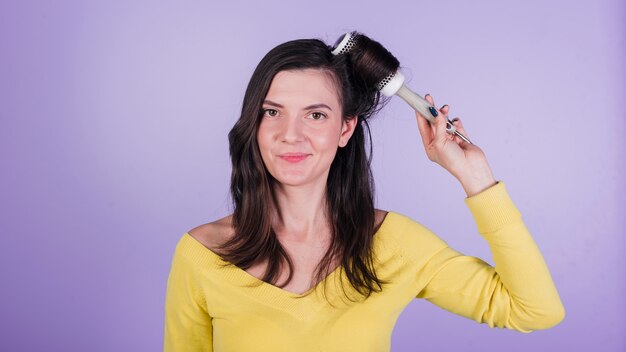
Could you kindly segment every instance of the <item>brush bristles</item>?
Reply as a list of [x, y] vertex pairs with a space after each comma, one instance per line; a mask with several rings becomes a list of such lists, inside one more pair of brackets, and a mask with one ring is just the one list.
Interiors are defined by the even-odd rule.
[[393, 73], [391, 73], [377, 84], [377, 89], [379, 90], [383, 90], [386, 85], [391, 81], [395, 74], [395, 72]]
[[[402, 83], [401, 77], [395, 75], [399, 67], [399, 61], [385, 48], [378, 42], [356, 31], [352, 31], [343, 35], [335, 44], [331, 54], [338, 55], [347, 56], [349, 60], [350, 68], [355, 74], [356, 80], [362, 84], [366, 90], [377, 90], [384, 93], [396, 92]], [[396, 83], [400, 80], [399, 85]]]
[[[347, 33], [348, 39], [343, 46], [339, 51], [334, 54], [336, 55], [340, 55], [349, 53], [353, 49], [357, 42], [358, 38], [358, 37], [354, 32], [350, 32], [348, 35]], [[336, 48], [334, 52], [335, 52], [337, 48]]]
[[358, 38], [353, 35], [352, 34], [348, 41], [344, 47], [339, 53], [340, 54], [345, 54], [351, 51], [356, 44], [357, 39]]

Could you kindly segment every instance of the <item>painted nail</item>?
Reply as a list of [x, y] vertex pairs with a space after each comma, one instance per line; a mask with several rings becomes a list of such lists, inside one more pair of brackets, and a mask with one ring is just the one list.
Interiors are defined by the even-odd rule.
[[429, 110], [434, 117], [437, 117], [438, 115], [438, 113], [434, 107], [429, 107]]

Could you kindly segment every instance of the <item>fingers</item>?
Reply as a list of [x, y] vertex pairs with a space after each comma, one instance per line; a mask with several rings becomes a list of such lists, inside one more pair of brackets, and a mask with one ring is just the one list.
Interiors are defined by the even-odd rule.
[[454, 133], [455, 128], [456, 130], [456, 125], [454, 125], [450, 124], [448, 116], [449, 116], [449, 107], [446, 103], [440, 110], [448, 120], [446, 124], [446, 129], [451, 131], [452, 132], [448, 134]]
[[[437, 117], [435, 117], [434, 130], [434, 138], [441, 140], [447, 139], [449, 135], [446, 131], [447, 119], [447, 113], [449, 109], [448, 105], [444, 105], [445, 110], [440, 109]], [[434, 100], [430, 94], [425, 94], [425, 98], [432, 106], [436, 106]]]
[[416, 111], [416, 116], [418, 127], [424, 147], [426, 148], [431, 143], [434, 138], [434, 131], [433, 127], [426, 118]]
[[466, 132], [462, 123], [460, 120], [461, 119], [457, 117], [451, 120], [452, 124], [456, 127], [457, 130], [465, 135]]
[[[465, 137], [470, 138], [470, 137], [466, 131], [460, 118], [457, 117], [451, 120], [453, 124], [459, 132], [465, 136]], [[455, 141], [459, 142], [462, 144], [468, 144], [466, 141], [457, 136], [455, 136]]]
[[[448, 119], [450, 108], [446, 103], [438, 110], [436, 110], [437, 114], [434, 123], [431, 123], [418, 112], [416, 112], [416, 117], [420, 134], [425, 148], [427, 149], [432, 145], [434, 140], [445, 141], [455, 141], [458, 145], [463, 146], [471, 145], [453, 133], [449, 133], [448, 130], [456, 130], [468, 138], [469, 136], [466, 131], [461, 120], [457, 117], [451, 120]], [[427, 102], [433, 106], [436, 106], [433, 98], [430, 94], [426, 94], [424, 98]]]

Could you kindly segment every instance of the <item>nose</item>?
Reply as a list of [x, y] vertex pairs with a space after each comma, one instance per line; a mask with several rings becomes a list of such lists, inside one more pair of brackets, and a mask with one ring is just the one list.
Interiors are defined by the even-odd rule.
[[296, 117], [290, 117], [285, 119], [282, 128], [281, 140], [288, 143], [292, 143], [297, 142], [303, 140], [303, 122], [300, 118]]

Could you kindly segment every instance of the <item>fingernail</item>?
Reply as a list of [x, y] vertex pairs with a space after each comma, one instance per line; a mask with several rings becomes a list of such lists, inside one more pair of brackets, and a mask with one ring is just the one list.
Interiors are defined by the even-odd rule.
[[453, 121], [451, 122], [455, 122], [459, 120], [459, 118], [455, 118], [451, 120]]
[[429, 107], [429, 110], [434, 117], [437, 117], [438, 115], [438, 113], [434, 107]]
[[444, 104], [446, 105], [443, 105], [441, 109], [443, 109], [448, 106], [448, 104]]
[[448, 122], [446, 126], [448, 130], [449, 129], [452, 128], [452, 125], [449, 123]]

